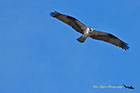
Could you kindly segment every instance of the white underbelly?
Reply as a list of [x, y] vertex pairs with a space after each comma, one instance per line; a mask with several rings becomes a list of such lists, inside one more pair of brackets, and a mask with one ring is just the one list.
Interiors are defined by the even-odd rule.
[[87, 28], [84, 32], [83, 36], [86, 37], [87, 37], [91, 34], [89, 34], [90, 30], [88, 27]]
[[87, 28], [84, 32], [84, 34], [89, 34], [90, 30], [88, 27]]

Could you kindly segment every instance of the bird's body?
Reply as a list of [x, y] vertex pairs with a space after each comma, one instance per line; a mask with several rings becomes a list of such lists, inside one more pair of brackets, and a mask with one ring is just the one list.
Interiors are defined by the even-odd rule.
[[112, 34], [99, 31], [94, 30], [96, 29], [90, 28], [88, 27], [73, 17], [59, 13], [55, 11], [56, 12], [51, 12], [50, 14], [51, 16], [56, 18], [61, 21], [67, 24], [77, 31], [78, 32], [82, 34], [84, 34], [76, 40], [78, 40], [78, 41], [82, 43], [89, 37], [91, 37], [93, 39], [104, 41], [110, 43], [114, 45], [122, 48], [123, 49], [128, 50], [129, 48], [128, 44], [120, 40], [120, 39], [113, 35]]
[[79, 42], [83, 43], [86, 39], [86, 38], [91, 36], [94, 30], [95, 29], [92, 29], [88, 27], [87, 28], [87, 29], [83, 31], [83, 35], [77, 39]]

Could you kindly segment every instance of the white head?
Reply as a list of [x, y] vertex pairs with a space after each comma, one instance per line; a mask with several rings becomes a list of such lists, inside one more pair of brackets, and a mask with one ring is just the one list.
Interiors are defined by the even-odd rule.
[[92, 28], [91, 27], [91, 31], [94, 31], [96, 29]]

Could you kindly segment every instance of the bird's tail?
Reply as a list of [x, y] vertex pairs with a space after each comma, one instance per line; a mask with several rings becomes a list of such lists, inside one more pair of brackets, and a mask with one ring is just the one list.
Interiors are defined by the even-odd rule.
[[77, 39], [77, 40], [82, 43], [84, 43], [84, 41], [85, 41], [87, 37], [82, 36]]

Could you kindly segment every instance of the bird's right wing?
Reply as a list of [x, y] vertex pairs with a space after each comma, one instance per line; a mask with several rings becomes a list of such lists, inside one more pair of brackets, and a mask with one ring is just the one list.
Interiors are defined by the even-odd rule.
[[87, 28], [87, 26], [86, 26], [75, 18], [70, 16], [59, 13], [55, 11], [50, 13], [51, 16], [56, 18], [61, 21], [67, 24], [77, 31], [83, 34], [84, 33], [83, 30], [84, 32]]

